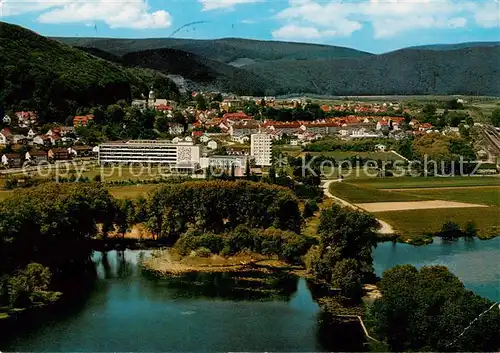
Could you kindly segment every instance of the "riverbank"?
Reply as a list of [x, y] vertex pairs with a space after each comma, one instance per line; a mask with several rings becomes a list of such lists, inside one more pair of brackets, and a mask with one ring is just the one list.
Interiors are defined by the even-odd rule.
[[302, 266], [292, 265], [272, 257], [250, 252], [244, 252], [227, 257], [223, 257], [218, 255], [212, 255], [204, 257], [196, 255], [193, 251], [192, 255], [182, 256], [172, 247], [167, 249], [157, 250], [153, 251], [151, 257], [143, 262], [143, 267], [152, 272], [163, 276], [180, 275], [193, 272], [202, 273], [233, 272], [242, 272], [255, 271], [270, 274], [277, 271], [304, 276], [306, 271]]

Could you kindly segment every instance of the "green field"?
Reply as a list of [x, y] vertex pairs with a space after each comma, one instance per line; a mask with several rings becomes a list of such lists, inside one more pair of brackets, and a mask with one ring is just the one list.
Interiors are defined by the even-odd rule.
[[377, 217], [389, 223], [403, 239], [409, 239], [414, 240], [432, 235], [439, 231], [444, 223], [448, 221], [452, 221], [460, 225], [463, 230], [468, 222], [475, 222], [481, 237], [488, 237], [500, 235], [500, 207], [490, 207], [488, 208], [465, 208], [416, 210], [383, 212], [377, 213]]
[[[443, 200], [461, 202], [487, 205], [494, 206], [500, 206], [500, 187], [462, 187], [464, 188], [434, 189], [415, 189], [400, 191], [392, 191], [392, 193], [398, 193], [408, 195], [413, 195], [433, 200]], [[499, 215], [499, 225], [500, 223], [500, 213]]]
[[362, 187], [345, 182], [336, 182], [330, 184], [329, 190], [333, 195], [353, 203], [389, 202], [418, 201], [426, 200], [425, 198], [415, 195], [406, 194], [404, 193], [387, 191]]
[[362, 187], [380, 189], [398, 189], [411, 188], [454, 187], [477, 186], [500, 186], [500, 177], [493, 176], [491, 177], [410, 177], [386, 178], [376, 178], [365, 180], [360, 179], [352, 182]]
[[422, 201], [429, 200], [442, 200], [487, 205], [491, 207], [485, 208], [454, 208], [377, 212], [376, 216], [390, 224], [404, 240], [417, 240], [437, 233], [445, 222], [452, 221], [464, 228], [468, 222], [475, 222], [481, 237], [500, 236], [500, 178], [494, 177], [466, 177], [464, 178], [391, 178], [363, 180], [352, 179], [330, 185], [330, 192], [334, 195], [353, 203], [392, 202]]

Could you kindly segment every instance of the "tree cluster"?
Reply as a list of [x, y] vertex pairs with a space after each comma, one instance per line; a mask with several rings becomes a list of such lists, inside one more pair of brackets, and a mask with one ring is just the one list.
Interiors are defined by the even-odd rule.
[[147, 208], [147, 224], [150, 231], [157, 236], [176, 239], [192, 225], [201, 230], [219, 233], [229, 229], [234, 229], [240, 224], [255, 228], [267, 228], [273, 226], [281, 230], [299, 231], [301, 224], [301, 216], [298, 206], [298, 201], [290, 191], [282, 187], [260, 183], [255, 183], [243, 181], [205, 181], [203, 182], [188, 182], [176, 185], [166, 185], [156, 190], [149, 198]]
[[353, 298], [360, 298], [362, 293], [362, 282], [373, 275], [373, 267], [372, 250], [376, 243], [375, 232], [380, 226], [375, 218], [371, 215], [336, 205], [322, 211], [318, 231], [320, 238], [320, 244], [311, 248], [305, 259], [307, 269], [317, 278], [325, 281], [341, 291], [343, 295]]
[[219, 234], [202, 232], [197, 230], [189, 230], [178, 239], [175, 246], [181, 255], [189, 255], [193, 250], [199, 255], [200, 249], [207, 249], [209, 254], [219, 254], [223, 256], [233, 255], [243, 251], [249, 251], [271, 256], [277, 256], [282, 259], [289, 262], [300, 262], [303, 255], [307, 252], [313, 240], [291, 231], [282, 230], [273, 227], [265, 229], [254, 228], [250, 228], [244, 225], [239, 225], [235, 229]]
[[500, 311], [497, 303], [494, 309], [481, 316], [479, 316], [494, 304], [487, 299], [481, 297], [466, 289], [457, 277], [448, 271], [446, 267], [438, 266], [424, 267], [419, 270], [409, 264], [395, 267], [385, 272], [380, 283], [381, 297], [375, 301], [370, 311], [370, 320], [380, 338], [386, 341], [391, 351], [446, 351], [450, 352], [463, 351], [498, 351], [500, 347]]
[[86, 241], [98, 233], [98, 224], [102, 225], [103, 231], [111, 229], [114, 215], [114, 203], [108, 191], [97, 185], [86, 185], [45, 183], [34, 188], [19, 190], [14, 198], [10, 198], [0, 203], [0, 273], [4, 279], [3, 284], [17, 293], [9, 298], [2, 297], [13, 305], [28, 303], [28, 297], [33, 304], [46, 290], [52, 273], [60, 278], [80, 269], [89, 261], [90, 250]]

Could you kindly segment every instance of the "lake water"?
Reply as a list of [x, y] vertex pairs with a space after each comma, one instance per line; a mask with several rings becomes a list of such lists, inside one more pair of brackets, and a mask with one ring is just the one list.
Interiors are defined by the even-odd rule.
[[[285, 278], [274, 283], [281, 289], [270, 297], [258, 292], [247, 296], [245, 291], [238, 292], [238, 287], [245, 286], [245, 279], [237, 280], [226, 278], [225, 274], [211, 275], [203, 274], [177, 280], [160, 279], [143, 272], [137, 264], [140, 258], [148, 255], [148, 251], [111, 251], [105, 256], [99, 252], [94, 255], [98, 277], [88, 295], [81, 303], [70, 305], [68, 309], [24, 331], [0, 349], [8, 351], [44, 351], [61, 352], [94, 351], [98, 352], [121, 351], [292, 351], [360, 350], [360, 336], [350, 341], [349, 334], [338, 332], [342, 335], [335, 344], [336, 333], [327, 331], [321, 324], [319, 307], [312, 297], [305, 279]], [[327, 345], [333, 338], [334, 346]]]
[[[80, 294], [66, 299], [65, 309], [43, 315], [32, 322], [22, 321], [22, 329], [0, 344], [0, 351], [104, 352], [115, 351], [189, 351], [194, 352], [217, 351], [362, 351], [363, 335], [358, 325], [348, 326], [329, 322], [313, 299], [307, 281], [287, 276], [275, 279], [267, 286], [258, 281], [249, 281], [246, 275], [235, 278], [228, 274], [194, 274], [176, 279], [160, 279], [142, 271], [138, 263], [144, 257], [149, 255], [148, 251], [126, 251], [122, 252], [94, 253], [97, 276]], [[500, 238], [487, 241], [460, 241], [449, 243], [438, 240], [427, 246], [418, 247], [405, 244], [380, 243], [374, 252], [374, 264], [377, 275], [398, 264], [412, 264], [418, 267], [426, 265], [445, 265], [461, 279], [468, 288], [492, 300], [500, 300]]]
[[468, 288], [480, 295], [494, 301], [500, 301], [500, 236], [494, 239], [483, 241], [478, 239], [470, 240], [461, 239], [453, 242], [447, 242], [438, 238], [434, 239], [434, 243], [424, 246], [414, 246], [406, 244], [386, 242], [379, 244], [373, 252], [375, 272], [380, 276], [383, 271], [400, 264], [411, 264], [417, 267], [429, 265], [443, 265], [448, 267], [464, 284]]

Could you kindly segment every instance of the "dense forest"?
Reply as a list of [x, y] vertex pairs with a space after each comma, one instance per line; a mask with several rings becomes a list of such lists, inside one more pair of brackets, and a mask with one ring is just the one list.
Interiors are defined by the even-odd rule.
[[[127, 58], [133, 58], [138, 65], [185, 76], [205, 85], [208, 83], [193, 76], [199, 76], [200, 63], [208, 67], [206, 74], [211, 77], [211, 86], [227, 91], [233, 91], [243, 85], [239, 93], [254, 94], [261, 91], [268, 95], [302, 93], [337, 95], [397, 95], [451, 94], [500, 95], [500, 89], [497, 83], [500, 75], [500, 64], [496, 59], [500, 53], [500, 45], [493, 43], [466, 43], [451, 47], [410, 48], [379, 55], [375, 55], [344, 48], [296, 43], [253, 41], [238, 39], [205, 40], [151, 39], [132, 40], [120, 39], [59, 38], [59, 40], [75, 45], [90, 46]], [[189, 65], [180, 67], [176, 63], [181, 52], [192, 54], [188, 58]], [[241, 70], [231, 71], [231, 65], [237, 66]]]
[[101, 59], [97, 57], [51, 39], [45, 38], [21, 27], [0, 22], [0, 76], [3, 80], [0, 86], [0, 99], [6, 111], [21, 109], [32, 109], [38, 111], [42, 121], [63, 121], [70, 115], [76, 114], [78, 108], [112, 104], [122, 99], [128, 100], [143, 93], [147, 94], [148, 88], [153, 82], [161, 86], [174, 96], [179, 93], [174, 83], [160, 73], [150, 70], [127, 68]]
[[164, 49], [169, 48], [187, 52], [229, 64], [240, 58], [247, 58], [257, 62], [273, 60], [281, 60], [285, 59], [300, 60], [336, 58], [349, 58], [369, 56], [372, 54], [349, 48], [315, 44], [272, 41], [265, 41], [235, 38], [230, 38], [211, 40], [202, 40], [167, 38], [134, 39], [90, 38], [62, 38], [57, 39], [71, 45], [87, 47], [94, 47], [121, 56], [127, 53], [155, 49]]

